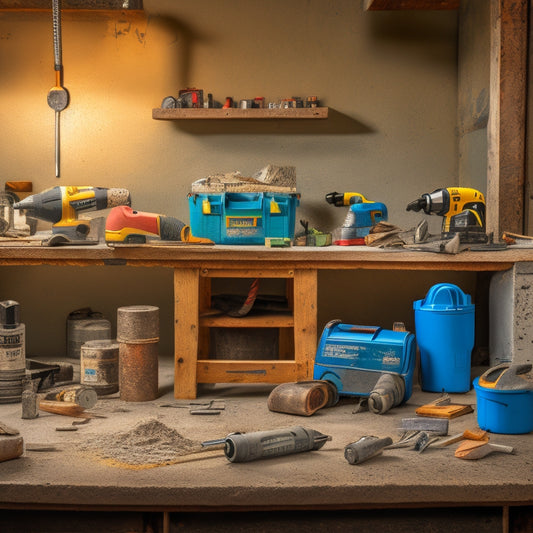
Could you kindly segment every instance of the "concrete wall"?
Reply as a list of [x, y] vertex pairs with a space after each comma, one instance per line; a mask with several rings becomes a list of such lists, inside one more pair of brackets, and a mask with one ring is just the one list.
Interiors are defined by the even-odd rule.
[[[346, 210], [327, 205], [323, 196], [330, 191], [356, 191], [388, 205], [390, 221], [406, 228], [414, 226], [422, 216], [404, 211], [408, 202], [433, 189], [458, 183], [457, 90], [458, 12], [364, 12], [360, 0], [198, 0], [191, 2], [144, 0], [145, 14], [63, 13], [64, 82], [72, 102], [61, 114], [61, 179], [54, 177], [54, 114], [45, 99], [54, 82], [51, 12], [0, 12], [0, 114], [1, 180], [32, 180], [35, 192], [59, 184], [127, 187], [136, 208], [189, 219], [186, 196], [192, 181], [214, 172], [238, 170], [248, 176], [269, 163], [296, 166], [301, 202], [295, 220], [308, 219], [312, 225], [329, 231], [342, 223]], [[116, 307], [136, 303], [160, 305], [162, 312], [162, 351], [172, 352], [172, 273], [145, 269], [27, 267], [1, 270], [0, 298], [19, 299], [28, 329], [28, 352], [49, 355], [64, 350], [64, 321], [69, 311], [88, 305], [114, 318]], [[336, 316], [352, 322], [390, 326], [395, 319], [412, 325], [412, 301], [422, 297], [433, 283], [454, 278], [465, 290], [473, 289], [473, 276], [347, 272], [320, 274], [320, 325]], [[189, 85], [212, 93], [217, 101], [263, 96], [269, 101], [280, 97], [316, 95], [331, 111], [327, 121], [297, 121], [167, 122], [151, 120], [151, 111], [166, 97]], [[432, 217], [430, 231], [440, 232], [440, 218]]]

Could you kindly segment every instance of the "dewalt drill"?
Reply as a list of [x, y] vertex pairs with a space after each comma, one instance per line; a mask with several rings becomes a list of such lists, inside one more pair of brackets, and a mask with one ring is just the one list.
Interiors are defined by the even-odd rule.
[[52, 246], [62, 244], [96, 244], [99, 240], [87, 239], [90, 229], [90, 220], [78, 220], [78, 212], [100, 210], [121, 205], [130, 205], [131, 201], [129, 190], [119, 188], [105, 188], [86, 186], [57, 186], [28, 197], [13, 205], [13, 209], [24, 209], [30, 216], [53, 223], [52, 230], [52, 237], [43, 241], [43, 245]]
[[447, 188], [437, 189], [431, 193], [424, 194], [419, 198], [409, 203], [406, 210], [418, 212], [422, 210], [427, 214], [432, 214], [443, 216], [442, 231], [441, 237], [448, 240], [459, 234], [461, 243], [485, 243], [488, 239], [486, 234], [485, 219], [485, 202], [483, 194], [479, 191], [471, 188], [459, 187], [449, 187]]

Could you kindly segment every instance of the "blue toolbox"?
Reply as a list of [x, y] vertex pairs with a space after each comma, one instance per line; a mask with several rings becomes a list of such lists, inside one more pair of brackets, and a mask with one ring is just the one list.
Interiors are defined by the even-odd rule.
[[373, 326], [362, 326], [345, 324], [338, 320], [333, 320], [326, 325], [319, 341], [314, 366], [314, 379], [331, 381], [336, 387], [340, 395], [350, 396], [369, 397], [383, 374], [403, 378], [405, 389], [399, 403], [407, 401], [412, 393], [412, 386], [416, 357], [415, 335], [406, 331], [387, 330]]
[[294, 238], [296, 208], [299, 204], [299, 193], [274, 193], [264, 192], [242, 193], [226, 193], [203, 194], [193, 193], [188, 194], [191, 232], [194, 236], [208, 238], [219, 244], [243, 244], [247, 245], [260, 244], [265, 244], [265, 238]]

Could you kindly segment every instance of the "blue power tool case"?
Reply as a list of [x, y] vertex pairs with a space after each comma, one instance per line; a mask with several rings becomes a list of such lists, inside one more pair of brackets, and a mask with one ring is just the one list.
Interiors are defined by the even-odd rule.
[[319, 342], [315, 359], [313, 379], [326, 380], [335, 384], [340, 395], [368, 397], [382, 373], [400, 374], [405, 380], [405, 393], [404, 402], [408, 400], [412, 394], [413, 376], [416, 359], [416, 344], [414, 334], [404, 331], [386, 330], [376, 326], [362, 326], [345, 324], [338, 320], [333, 320], [326, 325]]
[[191, 231], [194, 236], [208, 238], [219, 244], [251, 245], [256, 244], [265, 244], [265, 238], [294, 238], [296, 209], [299, 204], [300, 195], [296, 193], [280, 193], [259, 192], [255, 193], [216, 193], [202, 194], [192, 193], [188, 195]]

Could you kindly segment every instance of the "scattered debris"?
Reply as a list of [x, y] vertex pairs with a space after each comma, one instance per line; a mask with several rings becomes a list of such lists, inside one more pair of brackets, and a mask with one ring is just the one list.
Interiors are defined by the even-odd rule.
[[285, 193], [296, 192], [296, 174], [295, 167], [289, 166], [268, 165], [257, 172], [251, 177], [244, 176], [238, 171], [226, 173], [217, 173], [197, 180], [193, 182], [191, 192], [196, 193], [235, 192], [280, 192]]
[[52, 445], [36, 443], [29, 443], [25, 445], [25, 451], [28, 452], [43, 452], [56, 451], [60, 451], [56, 446]]
[[[225, 410], [225, 405], [222, 400], [213, 399], [205, 402], [193, 402], [186, 404], [181, 404], [176, 402], [165, 404], [160, 404], [159, 407], [182, 408], [188, 408], [191, 415], [218, 415], [223, 410]], [[217, 402], [223, 402], [218, 405], [213, 405]]]
[[82, 443], [82, 451], [90, 452], [99, 460], [111, 466], [134, 469], [142, 469], [179, 463], [184, 457], [203, 452], [201, 444], [182, 436], [178, 432], [155, 419], [141, 421], [130, 430], [102, 435], [96, 435]]

